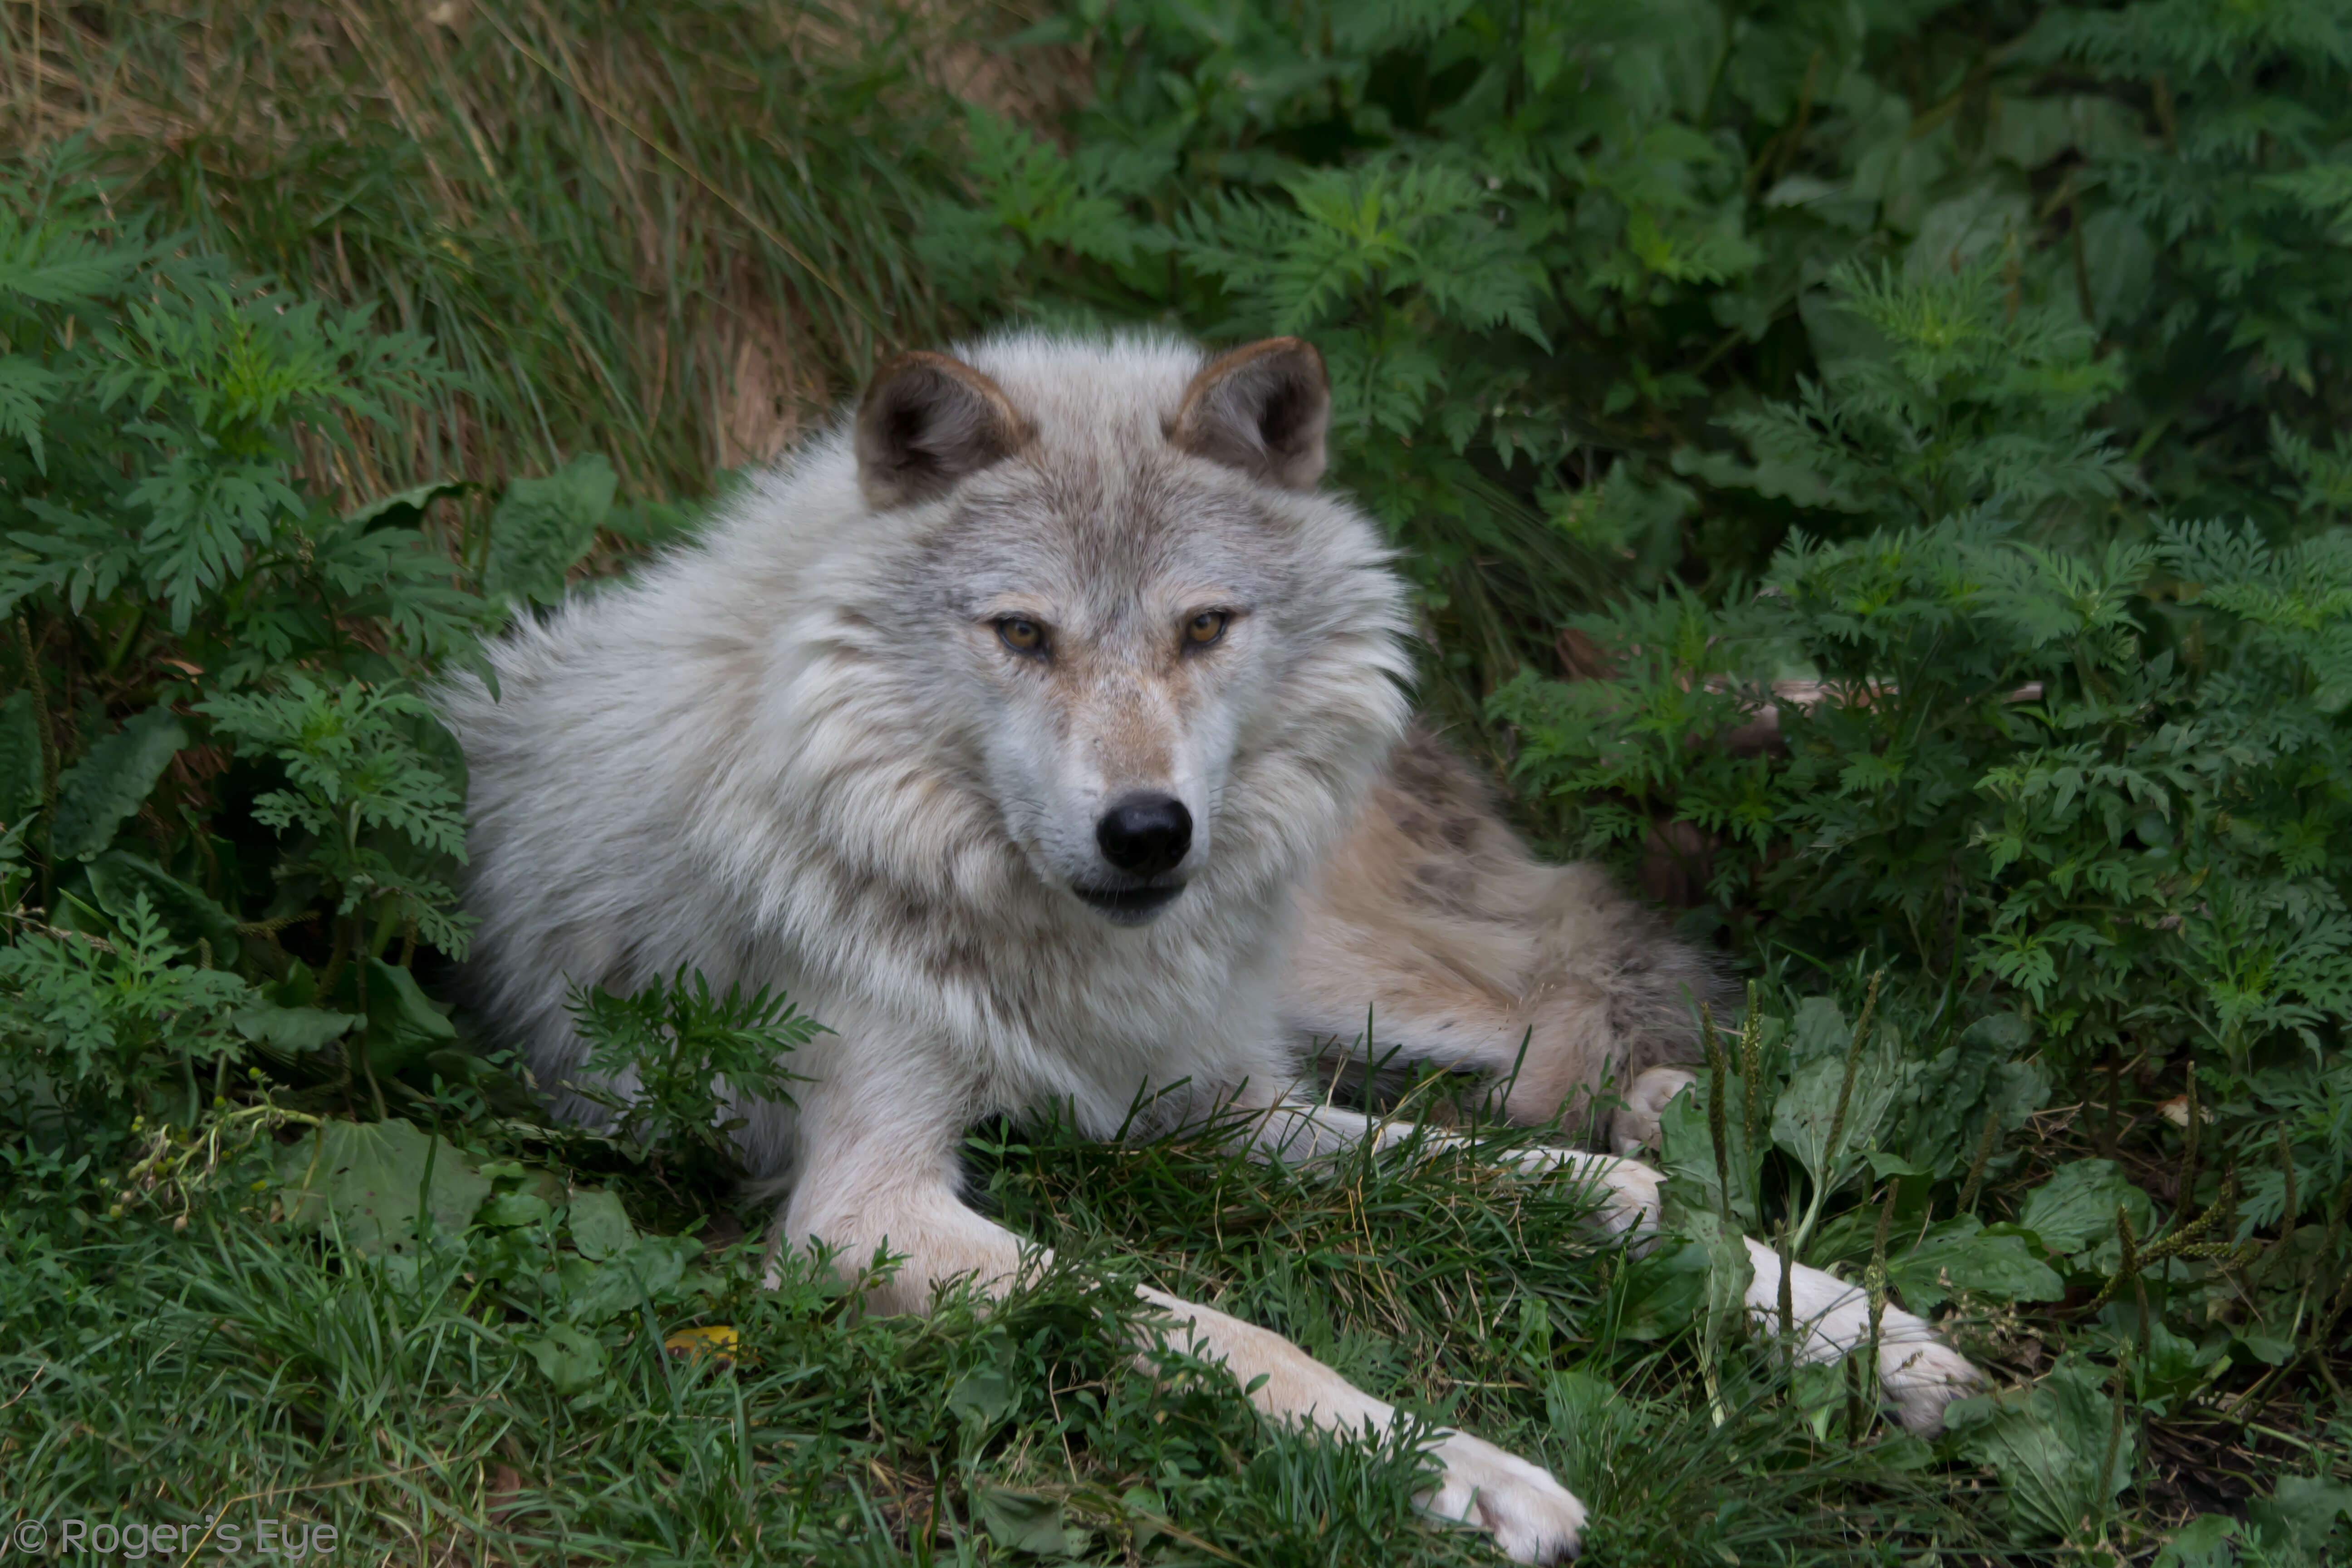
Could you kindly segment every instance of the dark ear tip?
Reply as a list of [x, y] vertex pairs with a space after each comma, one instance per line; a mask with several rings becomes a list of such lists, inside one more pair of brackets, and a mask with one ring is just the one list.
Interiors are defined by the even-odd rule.
[[949, 355], [919, 349], [897, 353], [877, 366], [860, 398], [854, 420], [854, 440], [861, 486], [870, 504], [887, 508], [940, 494], [961, 479], [1010, 455], [1030, 438], [1028, 427], [999, 387], [982, 373]]
[[1196, 374], [1170, 427], [1170, 438], [1181, 448], [1242, 469], [1290, 489], [1311, 490], [1324, 472], [1330, 400], [1328, 371], [1320, 352], [1304, 339], [1286, 336], [1262, 340], [1238, 347], [1213, 360]]
[[1328, 389], [1328, 379], [1326, 363], [1318, 349], [1308, 340], [1295, 336], [1281, 336], [1263, 340], [1236, 350], [1217, 362], [1238, 369], [1244, 364], [1272, 368], [1295, 369], [1310, 372], [1317, 386]]
[[924, 379], [953, 374], [947, 367], [953, 363], [947, 356], [928, 351], [913, 350], [898, 353], [876, 366], [860, 396], [858, 409], [861, 414], [871, 409], [892, 390], [903, 388], [917, 373], [923, 373]]

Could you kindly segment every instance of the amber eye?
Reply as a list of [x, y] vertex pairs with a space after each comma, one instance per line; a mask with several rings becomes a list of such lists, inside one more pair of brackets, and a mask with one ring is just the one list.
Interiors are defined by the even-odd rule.
[[1183, 634], [1186, 644], [1192, 647], [1206, 647], [1218, 641], [1225, 632], [1231, 618], [1226, 611], [1205, 611], [1192, 617], [1185, 625]]
[[995, 622], [1001, 638], [1007, 647], [1017, 652], [1031, 654], [1043, 652], [1047, 642], [1045, 628], [1034, 621], [1021, 617], [1007, 617]]

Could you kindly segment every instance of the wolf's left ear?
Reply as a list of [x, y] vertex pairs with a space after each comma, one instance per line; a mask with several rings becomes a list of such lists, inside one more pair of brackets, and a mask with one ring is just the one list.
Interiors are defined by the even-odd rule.
[[878, 369], [859, 404], [854, 439], [860, 486], [870, 506], [884, 510], [934, 498], [964, 478], [1008, 457], [1028, 439], [1027, 426], [999, 386], [982, 373], [947, 355], [912, 351], [894, 357]]
[[1330, 402], [1327, 372], [1319, 352], [1301, 339], [1285, 337], [1260, 341], [1232, 351], [1202, 368], [1192, 381], [1170, 431], [1170, 439], [1182, 450], [1234, 467], [1291, 489], [1312, 489], [1325, 471]]

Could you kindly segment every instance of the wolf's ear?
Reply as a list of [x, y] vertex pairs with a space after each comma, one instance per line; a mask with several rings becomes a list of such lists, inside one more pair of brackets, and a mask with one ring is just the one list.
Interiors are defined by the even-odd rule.
[[1179, 448], [1236, 468], [1290, 489], [1312, 489], [1324, 472], [1330, 402], [1327, 372], [1319, 352], [1301, 339], [1286, 337], [1260, 341], [1232, 351], [1203, 367], [1190, 384], [1169, 435]]
[[1027, 440], [1027, 426], [997, 384], [980, 371], [946, 355], [912, 351], [892, 358], [878, 369], [860, 402], [856, 422], [855, 445], [860, 486], [869, 505], [881, 510], [934, 498], [964, 478], [1009, 456]]

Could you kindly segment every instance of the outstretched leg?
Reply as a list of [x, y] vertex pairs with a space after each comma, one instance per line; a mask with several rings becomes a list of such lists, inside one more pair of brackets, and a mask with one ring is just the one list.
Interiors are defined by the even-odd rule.
[[[1928, 1436], [1941, 1430], [1945, 1407], [1981, 1382], [1975, 1367], [1935, 1335], [1932, 1326], [1915, 1315], [1887, 1304], [1879, 1325], [1877, 1360], [1880, 1380], [1898, 1422], [1914, 1434]], [[1265, 1153], [1290, 1163], [1319, 1163], [1361, 1144], [1390, 1151], [1419, 1134], [1421, 1150], [1460, 1149], [1470, 1142], [1461, 1136], [1317, 1103], [1284, 1100], [1264, 1107], [1251, 1127], [1254, 1140]], [[1610, 1232], [1639, 1238], [1656, 1235], [1662, 1174], [1629, 1158], [1553, 1148], [1512, 1150], [1505, 1158], [1529, 1173], [1564, 1172], [1592, 1187], [1596, 1216]], [[1790, 1274], [1790, 1309], [1801, 1332], [1799, 1354], [1807, 1362], [1832, 1361], [1866, 1346], [1871, 1339], [1867, 1292], [1822, 1270], [1799, 1264]], [[1780, 1326], [1780, 1260], [1770, 1247], [1750, 1237], [1746, 1242], [1754, 1268], [1745, 1302], [1753, 1320], [1776, 1332]]]
[[[803, 1159], [774, 1238], [777, 1245], [831, 1244], [854, 1264], [884, 1248], [905, 1258], [898, 1273], [870, 1291], [867, 1300], [884, 1311], [923, 1311], [935, 1284], [965, 1276], [999, 1296], [1050, 1258], [964, 1205], [958, 1194], [954, 1152], [961, 1105], [934, 1080], [869, 1084], [860, 1094], [837, 1077], [812, 1089], [802, 1100], [799, 1126]], [[1143, 1297], [1160, 1310], [1144, 1330], [1149, 1339], [1188, 1348], [1227, 1365], [1260, 1412], [1278, 1422], [1348, 1435], [1393, 1430], [1400, 1415], [1284, 1338], [1209, 1308], [1147, 1289]], [[1484, 1528], [1516, 1562], [1548, 1564], [1575, 1555], [1585, 1517], [1581, 1505], [1545, 1470], [1463, 1432], [1447, 1431], [1431, 1447], [1443, 1468], [1437, 1486], [1416, 1500], [1435, 1516]]]

